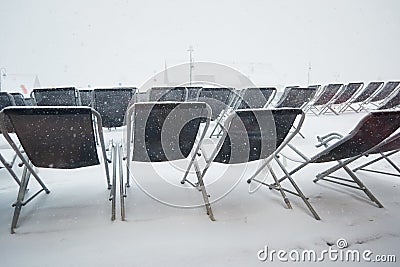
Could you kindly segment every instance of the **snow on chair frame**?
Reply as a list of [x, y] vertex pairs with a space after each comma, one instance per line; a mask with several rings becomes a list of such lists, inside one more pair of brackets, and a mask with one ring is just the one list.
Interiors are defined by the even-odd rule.
[[[107, 188], [111, 190], [109, 199], [112, 201], [112, 220], [115, 219], [115, 176], [113, 179], [113, 183], [111, 184], [106, 156], [103, 133], [101, 126], [101, 117], [98, 112], [88, 107], [9, 107], [4, 109], [0, 114], [0, 127], [4, 136], [13, 149], [24, 164], [26, 168], [23, 173], [17, 199], [13, 206], [15, 206], [14, 214], [11, 225], [11, 234], [17, 225], [21, 209], [34, 198], [42, 192], [51, 193], [34, 170], [32, 166], [45, 168], [66, 169], [72, 169], [101, 164], [100, 163], [94, 136], [95, 132], [93, 128], [93, 117], [96, 117], [99, 137], [101, 145], [103, 161], [105, 169]], [[32, 175], [41, 186], [40, 190], [25, 200], [30, 175]], [[20, 152], [17, 146], [10, 136], [5, 123], [7, 118], [9, 120], [24, 150], [26, 157]]]
[[[126, 159], [127, 176], [126, 187], [130, 187], [130, 177], [134, 175], [131, 166], [131, 161], [144, 162], [158, 162], [173, 161], [181, 159], [186, 159], [190, 156], [189, 168], [191, 167], [199, 150], [201, 143], [204, 138], [210, 122], [211, 114], [211, 109], [205, 102], [149, 102], [147, 103], [137, 103], [131, 106], [127, 112]], [[202, 177], [198, 177], [199, 190], [201, 191], [207, 213], [212, 221], [214, 218]], [[206, 124], [199, 135], [201, 122], [205, 120]], [[124, 183], [122, 175], [120, 177], [120, 183]], [[122, 214], [123, 221], [126, 214]], [[121, 190], [121, 195], [125, 195]], [[133, 142], [130, 141], [133, 136]]]
[[[299, 131], [304, 121], [305, 115], [301, 109], [289, 108], [281, 108], [279, 109], [256, 109], [238, 110], [230, 115], [224, 123], [223, 134], [215, 148], [209, 157], [204, 157], [206, 164], [201, 173], [197, 161], [194, 161], [194, 166], [198, 177], [204, 178], [208, 170], [213, 162], [225, 164], [230, 164], [245, 163], [258, 160], [264, 160], [265, 163], [261, 169], [265, 168], [270, 162], [290, 141]], [[187, 182], [193, 185], [188, 178], [189, 171], [191, 166], [189, 166], [181, 183]], [[284, 189], [280, 188], [274, 188], [280, 191], [287, 204], [288, 204]], [[309, 203], [295, 184], [294, 185], [306, 203]], [[296, 129], [291, 132], [293, 125], [297, 121]], [[309, 205], [312, 212], [313, 208]]]
[[[336, 184], [349, 187], [363, 191], [368, 197], [380, 207], [383, 207], [381, 203], [351, 170], [347, 165], [368, 153], [368, 151], [378, 145], [396, 131], [400, 125], [400, 111], [375, 111], [370, 113], [362, 119], [348, 135], [344, 137], [336, 133], [332, 133], [322, 137], [318, 137], [318, 142], [317, 147], [325, 146], [324, 150], [313, 157], [309, 158], [290, 144], [288, 146], [302, 158], [304, 162], [289, 172], [277, 157], [274, 158], [285, 175], [273, 184], [266, 184], [254, 178], [260, 173], [261, 168], [259, 168], [248, 181], [256, 181], [265, 185], [271, 188], [280, 187], [280, 183], [287, 179], [293, 180], [292, 175], [311, 163], [320, 163], [337, 161], [338, 164], [316, 175], [315, 183], [321, 180], [327, 181]], [[341, 168], [350, 176], [351, 180], [330, 175]], [[336, 139], [340, 140], [329, 146], [328, 143]], [[315, 219], [319, 219], [316, 214], [314, 214]]]

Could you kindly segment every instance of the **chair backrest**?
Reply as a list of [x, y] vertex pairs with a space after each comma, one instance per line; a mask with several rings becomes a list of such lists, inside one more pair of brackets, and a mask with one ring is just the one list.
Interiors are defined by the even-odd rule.
[[213, 161], [228, 164], [242, 163], [267, 158], [279, 148], [287, 137], [298, 115], [303, 114], [302, 109], [283, 108], [278, 109], [256, 109], [238, 110], [229, 117], [225, 125], [226, 129], [225, 133], [220, 141], [220, 148]]
[[211, 118], [214, 120], [218, 117], [221, 112], [227, 107], [231, 99], [232, 95], [236, 95], [236, 93], [230, 88], [204, 88], [199, 92], [198, 101], [207, 103], [211, 108], [212, 112]]
[[366, 100], [374, 94], [383, 84], [383, 82], [370, 82], [363, 90], [354, 100], [353, 103], [358, 103], [362, 102]]
[[382, 103], [382, 104], [378, 109], [380, 110], [394, 108], [400, 105], [400, 88], [398, 91], [389, 96], [389, 97], [386, 101]]
[[397, 130], [400, 126], [400, 111], [373, 111], [363, 118], [350, 133], [339, 141], [323, 151], [311, 159], [311, 162], [324, 162], [338, 160], [357, 156], [367, 151], [377, 145]]
[[190, 87], [186, 87], [187, 91], [187, 101], [197, 101], [199, 94], [199, 93], [202, 89], [202, 87], [188, 86]]
[[334, 99], [333, 104], [341, 104], [347, 102], [350, 98], [354, 96], [354, 94], [360, 90], [364, 84], [363, 82], [359, 82], [355, 83], [350, 83], [344, 86], [343, 90], [340, 92], [338, 96]]
[[383, 100], [387, 97], [399, 86], [400, 82], [400, 81], [390, 81], [386, 83], [385, 84], [382, 88], [376, 95], [372, 97], [371, 102], [375, 102]]
[[36, 102], [37, 106], [79, 106], [79, 100], [76, 88], [74, 87], [67, 87], [65, 88], [55, 88], [37, 89], [33, 89], [32, 94]]
[[12, 95], [6, 92], [0, 92], [0, 110], [1, 110], [6, 107], [11, 106], [15, 106], [16, 104], [14, 99]]
[[151, 87], [149, 93], [149, 101], [155, 101], [159, 102], [164, 101], [183, 102], [186, 100], [187, 96], [187, 89], [184, 87]]
[[1, 114], [9, 119], [22, 146], [25, 152], [35, 167], [67, 169], [78, 168], [86, 166], [98, 165], [99, 162], [94, 134], [92, 118], [92, 109], [85, 107], [10, 107], [3, 110]]
[[132, 123], [127, 125], [129, 129], [133, 129], [133, 154], [131, 159], [134, 161], [149, 162], [156, 162], [169, 161], [187, 158], [192, 150], [199, 130], [201, 121], [205, 118], [210, 118], [210, 109], [206, 103], [196, 102], [150, 102], [148, 103], [135, 103], [129, 110], [127, 114], [128, 118], [132, 118]]
[[292, 108], [300, 108], [311, 100], [315, 94], [317, 89], [315, 88], [310, 88], [290, 87], [286, 87], [284, 92], [279, 101], [276, 103], [275, 108], [281, 108], [285, 107]]
[[338, 91], [342, 88], [343, 84], [327, 84], [322, 90], [322, 91], [314, 103], [315, 106], [328, 104], [327, 103], [338, 93]]
[[92, 106], [95, 110], [99, 112], [102, 118], [102, 126], [109, 128], [115, 127], [119, 127], [124, 125], [124, 118], [129, 104], [136, 91], [136, 88], [109, 88], [105, 89], [94, 89], [92, 93]]
[[238, 107], [238, 109], [260, 108], [262, 108], [266, 106], [275, 95], [277, 90], [273, 87], [262, 87], [258, 88], [250, 88], [244, 89], [244, 91], [242, 95], [242, 98]]
[[92, 96], [92, 94], [93, 90], [91, 89], [80, 89], [82, 90], [78, 90], [80, 99], [80, 105], [83, 106], [91, 106]]
[[24, 96], [20, 93], [11, 93], [12, 97], [13, 96], [15, 103], [16, 106], [25, 106], [27, 105], [25, 101]]

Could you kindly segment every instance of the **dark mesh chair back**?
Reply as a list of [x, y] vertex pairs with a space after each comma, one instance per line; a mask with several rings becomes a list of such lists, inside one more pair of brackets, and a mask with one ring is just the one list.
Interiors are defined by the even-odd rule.
[[187, 158], [192, 150], [198, 133], [201, 120], [209, 116], [206, 103], [194, 102], [173, 103], [171, 102], [162, 102], [158, 103], [135, 103], [133, 117], [133, 156], [131, 160], [145, 162], [156, 162], [169, 161]]
[[32, 93], [35, 99], [37, 106], [79, 106], [79, 99], [77, 94], [77, 90], [73, 87], [69, 87], [67, 88], [58, 88], [38, 89], [34, 89]]
[[[4, 109], [6, 107], [12, 106], [16, 106], [15, 101], [12, 95], [6, 92], [0, 92], [0, 111]], [[13, 129], [10, 122], [8, 118], [6, 118], [5, 121], [5, 126], [8, 132], [13, 132]], [[0, 132], [1, 134], [1, 129]]]
[[351, 83], [347, 84], [338, 96], [333, 102], [333, 104], [341, 104], [346, 102], [361, 88], [364, 84], [361, 82], [357, 83]]
[[262, 108], [266, 106], [266, 104], [268, 104], [270, 99], [276, 94], [276, 88], [270, 87], [262, 87], [258, 88], [250, 88], [244, 89], [244, 92], [242, 96], [242, 99], [238, 107], [238, 109], [239, 109]]
[[394, 108], [400, 105], [400, 90], [399, 90], [391, 96], [390, 95], [390, 99], [389, 99], [378, 108], [380, 110]]
[[11, 93], [12, 97], [13, 96], [15, 103], [16, 106], [25, 106], [27, 105], [23, 96], [21, 93]]
[[218, 117], [221, 112], [226, 108], [230, 101], [233, 94], [235, 94], [232, 89], [228, 88], [203, 88], [200, 92], [199, 94], [198, 101], [207, 103], [211, 108], [212, 109], [212, 113], [211, 118], [214, 120]]
[[389, 81], [391, 82], [387, 82], [377, 94], [372, 98], [371, 102], [374, 102], [383, 100], [387, 97], [399, 86], [400, 82], [400, 81]]
[[16, 104], [14, 99], [12, 95], [6, 92], [0, 92], [0, 110], [1, 110], [6, 107], [11, 106], [15, 106]]
[[285, 107], [292, 108], [300, 108], [311, 100], [315, 94], [317, 89], [315, 88], [309, 88], [291, 87], [287, 87], [284, 92], [279, 101], [276, 103], [275, 108], [281, 108]]
[[228, 164], [243, 163], [256, 160], [264, 159], [271, 155], [283, 142], [288, 135], [293, 124], [298, 115], [302, 114], [301, 109], [289, 109], [284, 108], [280, 109], [265, 109], [239, 110], [231, 116], [234, 116], [228, 127], [226, 136], [218, 153], [213, 161]]
[[87, 166], [98, 165], [99, 163], [94, 135], [92, 119], [92, 113], [90, 108], [54, 108], [48, 107], [21, 108], [8, 108], [3, 111], [5, 116], [9, 119], [24, 150], [34, 166], [46, 168], [72, 169]]
[[92, 96], [93, 89], [83, 89], [83, 90], [79, 90], [80, 104], [82, 106], [91, 106]]
[[199, 94], [202, 89], [202, 87], [186, 87], [187, 91], [187, 101], [197, 101], [198, 99]]
[[109, 88], [107, 89], [94, 89], [92, 94], [92, 106], [95, 110], [99, 112], [102, 118], [102, 126], [107, 128], [118, 127], [125, 125], [124, 120], [126, 111], [131, 100], [134, 95], [136, 88]]
[[400, 111], [374, 111], [363, 118], [353, 130], [347, 136], [331, 146], [330, 147], [314, 157], [310, 162], [325, 162], [349, 158], [360, 155], [377, 145], [397, 130], [400, 125]]
[[360, 95], [357, 96], [353, 102], [354, 103], [359, 103], [364, 101], [371, 97], [373, 93], [375, 93], [383, 84], [383, 82], [370, 82], [363, 90]]
[[186, 101], [187, 91], [185, 87], [154, 87], [150, 89], [149, 96], [149, 101], [154, 101], [158, 102], [165, 101], [182, 102]]
[[315, 101], [314, 106], [323, 105], [327, 104], [332, 98], [336, 95], [343, 85], [344, 84], [330, 84], [324, 87], [322, 91], [317, 100]]

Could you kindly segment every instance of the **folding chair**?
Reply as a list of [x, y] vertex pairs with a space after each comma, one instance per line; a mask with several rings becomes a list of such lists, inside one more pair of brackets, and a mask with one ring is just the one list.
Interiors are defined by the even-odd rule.
[[[288, 143], [298, 132], [303, 123], [305, 116], [301, 109], [285, 108], [278, 109], [256, 109], [238, 110], [230, 115], [223, 125], [224, 133], [209, 158], [204, 157], [206, 164], [200, 175], [200, 172], [197, 161], [193, 162], [198, 177], [204, 178], [212, 163], [232, 164], [245, 163], [257, 160], [264, 160], [263, 166], [260, 170], [266, 166], [270, 169], [270, 162]], [[307, 204], [314, 214], [315, 212], [306, 198], [292, 179], [290, 179], [298, 194]], [[281, 194], [289, 208], [291, 208], [290, 203], [285, 194], [286, 189], [279, 187], [275, 187]], [[189, 166], [182, 180], [182, 183], [188, 182], [190, 185], [196, 185], [187, 179], [191, 166]], [[295, 121], [297, 121], [296, 130], [291, 132], [290, 131]], [[276, 182], [278, 183], [275, 176], [273, 176]]]
[[[400, 169], [390, 157], [400, 151], [400, 132], [388, 138], [381, 143], [375, 148], [369, 151], [366, 156], [370, 156], [372, 154], [379, 154], [380, 156], [363, 164], [352, 170], [353, 172], [360, 171], [365, 171], [382, 174], [395, 176], [400, 177]], [[371, 169], [365, 168], [368, 166], [382, 160], [386, 160], [390, 165], [393, 168], [397, 171], [397, 174], [389, 172], [382, 171], [375, 168]]]
[[[287, 179], [292, 180], [292, 175], [311, 163], [322, 163], [326, 162], [337, 161], [338, 164], [318, 174], [314, 182], [322, 180], [356, 189], [361, 190], [374, 202], [380, 207], [383, 207], [379, 201], [351, 170], [347, 165], [361, 157], [396, 131], [400, 125], [400, 111], [376, 111], [365, 116], [347, 136], [343, 137], [339, 134], [333, 133], [318, 138], [319, 143], [317, 147], [325, 146], [326, 149], [314, 156], [309, 158], [298, 150], [293, 145], [287, 145], [305, 161], [302, 164], [290, 171], [287, 170], [279, 159], [275, 156], [275, 160], [285, 175], [284, 177], [279, 179], [275, 184], [269, 185], [255, 179], [265, 165], [264, 163], [247, 182], [255, 181], [266, 185], [270, 188], [280, 187], [280, 183]], [[347, 179], [331, 175], [331, 174], [342, 168], [349, 175], [351, 179]], [[329, 147], [328, 143], [336, 139], [340, 139]], [[319, 219], [319, 216], [314, 215], [315, 219]]]
[[[127, 140], [126, 144], [127, 172], [127, 176], [126, 187], [129, 187], [130, 175], [134, 175], [131, 166], [131, 161], [144, 162], [158, 162], [173, 161], [181, 159], [187, 159], [191, 154], [191, 159], [189, 165], [189, 169], [194, 162], [200, 146], [210, 123], [211, 109], [206, 103], [198, 102], [154, 102], [150, 103], [137, 103], [130, 107], [127, 112]], [[207, 213], [212, 221], [214, 219], [213, 215], [204, 183], [201, 177], [198, 177], [199, 189], [202, 194]], [[205, 119], [206, 123], [202, 131], [199, 135], [201, 121]], [[130, 142], [133, 135], [133, 143]], [[123, 183], [123, 176], [120, 182]], [[122, 191], [121, 195], [126, 195]], [[198, 135], [199, 137], [196, 143]]]
[[396, 108], [397, 107], [400, 105], [400, 87], [385, 99], [377, 109], [379, 110]]
[[241, 94], [241, 99], [239, 100], [239, 104], [237, 108], [238, 109], [246, 109], [263, 108], [268, 106], [269, 104], [274, 98], [276, 94], [276, 88], [272, 87], [261, 87], [257, 88], [249, 88], [243, 89], [243, 91]]
[[[68, 169], [72, 169], [96, 165], [100, 164], [94, 137], [95, 133], [93, 127], [93, 116], [96, 117], [104, 164], [108, 189], [111, 189], [110, 200], [112, 200], [112, 211], [115, 215], [115, 189], [113, 189], [115, 182], [111, 185], [105, 150], [104, 140], [101, 125], [101, 117], [99, 113], [92, 109], [87, 107], [9, 107], [4, 109], [0, 114], [0, 128], [5, 138], [18, 156], [25, 166], [21, 181], [21, 184], [16, 201], [13, 205], [15, 208], [11, 226], [11, 234], [17, 225], [21, 209], [43, 191], [48, 194], [50, 192], [33, 168], [33, 166], [43, 168]], [[30, 176], [31, 174], [40, 185], [41, 189], [25, 200], [25, 198]], [[20, 151], [15, 143], [10, 136], [5, 123], [9, 120], [24, 150], [26, 158]]]
[[321, 111], [320, 113], [323, 114], [327, 112], [328, 110], [332, 112], [336, 115], [338, 115], [343, 112], [345, 108], [347, 108], [348, 104], [353, 100], [355, 95], [361, 90], [364, 84], [363, 82], [358, 82], [356, 83], [350, 83], [344, 86], [343, 88]]
[[65, 88], [53, 88], [37, 89], [33, 89], [31, 94], [31, 98], [34, 98], [37, 106], [79, 106], [79, 98], [78, 93], [75, 87], [67, 87]]
[[361, 110], [362, 109], [368, 110], [368, 104], [373, 104], [371, 105], [375, 108], [379, 107], [385, 100], [388, 97], [399, 87], [400, 83], [400, 81], [390, 81], [386, 83], [385, 84], [368, 102], [363, 103]]
[[284, 93], [275, 105], [274, 107], [277, 108], [284, 108], [282, 107], [291, 108], [304, 108], [307, 104], [313, 97], [315, 94], [317, 89], [313, 87], [304, 88], [296, 87], [286, 87]]
[[80, 101], [80, 105], [85, 106], [91, 106], [92, 97], [92, 93], [94, 91], [91, 89], [80, 89], [82, 90], [78, 90]]
[[102, 126], [110, 129], [111, 128], [121, 127], [121, 126], [125, 125], [124, 118], [128, 106], [136, 91], [136, 88], [110, 88], [106, 89], [94, 89], [92, 93], [92, 107], [99, 112], [102, 118]]
[[11, 94], [14, 99], [16, 107], [17, 106], [25, 106], [27, 105], [23, 96], [21, 93], [11, 93]]
[[151, 87], [149, 91], [149, 101], [151, 102], [158, 101], [156, 102], [167, 101], [182, 102], [186, 101], [187, 95], [187, 89], [184, 87]]
[[[367, 86], [362, 89], [361, 93], [357, 95], [356, 96], [355, 98], [348, 102], [348, 104], [344, 107], [342, 112], [344, 112], [349, 108], [356, 112], [359, 112], [362, 107], [362, 105], [370, 99], [375, 93], [379, 91], [383, 84], [383, 82], [370, 82]], [[353, 107], [356, 103], [357, 105], [358, 106], [354, 107]]]
[[322, 88], [321, 92], [313, 101], [308, 107], [306, 110], [306, 112], [310, 111], [316, 115], [320, 115], [322, 110], [324, 110], [326, 106], [330, 104], [330, 102], [341, 89], [343, 86], [343, 84], [329, 84]]

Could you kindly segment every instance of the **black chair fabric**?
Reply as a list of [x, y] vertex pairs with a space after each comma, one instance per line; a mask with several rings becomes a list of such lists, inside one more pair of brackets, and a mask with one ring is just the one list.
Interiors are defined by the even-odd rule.
[[43, 108], [38, 107], [30, 108], [11, 108], [4, 109], [4, 114], [9, 119], [22, 146], [34, 166], [46, 168], [73, 169], [87, 166], [98, 165], [99, 163], [94, 135], [92, 119], [92, 113], [90, 108], [53, 108], [49, 107]]
[[35, 99], [37, 107], [38, 106], [79, 106], [79, 99], [77, 96], [77, 90], [73, 87], [67, 87], [65, 88], [54, 88], [38, 89], [34, 89], [32, 93]]
[[214, 162], [229, 164], [243, 163], [256, 160], [264, 159], [271, 155], [283, 142], [288, 135], [291, 128], [298, 115], [302, 113], [301, 109], [289, 109], [284, 108], [280, 109], [267, 109], [239, 110], [233, 114], [232, 120], [227, 130], [227, 134], [217, 155], [214, 160]]
[[124, 120], [126, 111], [131, 100], [135, 93], [136, 88], [109, 88], [107, 89], [94, 89], [92, 94], [92, 106], [95, 110], [99, 112], [102, 118], [102, 126], [109, 128], [116, 127], [120, 127], [125, 124]]

